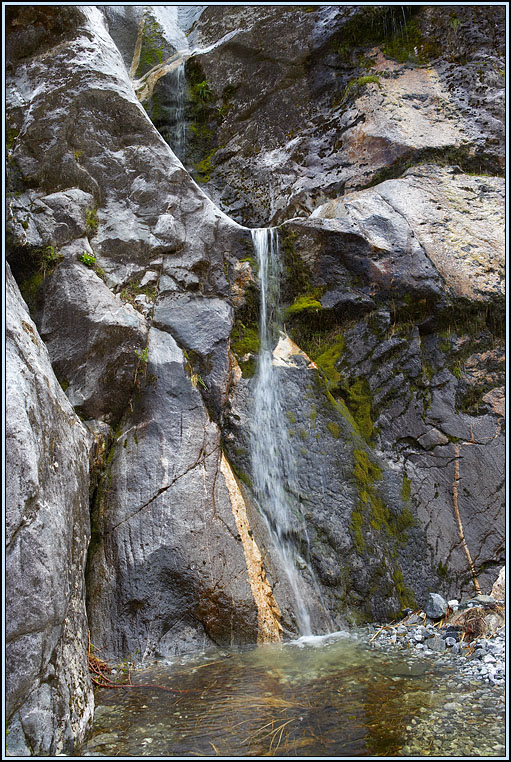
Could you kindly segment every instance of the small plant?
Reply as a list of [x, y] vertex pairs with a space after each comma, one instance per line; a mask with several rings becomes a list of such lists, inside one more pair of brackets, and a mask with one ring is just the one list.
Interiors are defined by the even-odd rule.
[[198, 374], [192, 374], [191, 377], [191, 381], [194, 388], [197, 388], [198, 383], [199, 384], [200, 384], [207, 392], [208, 388], [201, 376]]
[[73, 150], [73, 155], [74, 159], [78, 161], [83, 155], [83, 150], [75, 150], [77, 149]]
[[212, 98], [212, 92], [206, 80], [203, 81], [194, 85], [193, 88], [195, 94], [200, 101], [206, 102]]
[[80, 257], [80, 261], [88, 267], [90, 268], [94, 268], [96, 264], [96, 257], [84, 251]]
[[455, 15], [453, 15], [450, 20], [450, 25], [451, 27], [454, 31], [456, 33], [461, 23], [459, 18]]
[[90, 208], [85, 211], [85, 217], [87, 234], [93, 234], [97, 232], [99, 222], [97, 214], [97, 209], [93, 208]]
[[141, 350], [135, 350], [135, 354], [141, 363], [147, 364], [149, 359], [148, 354], [148, 347], [146, 347]]
[[41, 259], [40, 271], [41, 271], [44, 277], [51, 273], [63, 259], [63, 255], [56, 251], [54, 247], [50, 245], [40, 251]]

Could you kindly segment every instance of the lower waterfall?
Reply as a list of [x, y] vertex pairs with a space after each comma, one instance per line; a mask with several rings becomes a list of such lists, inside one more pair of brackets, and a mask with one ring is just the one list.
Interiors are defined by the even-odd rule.
[[306, 567], [307, 563], [300, 551], [300, 545], [308, 544], [305, 525], [300, 515], [290, 487], [293, 482], [294, 456], [288, 432], [287, 421], [282, 404], [282, 394], [280, 374], [273, 364], [273, 350], [278, 341], [282, 325], [282, 317], [280, 303], [280, 284], [281, 268], [277, 230], [272, 228], [252, 229], [252, 238], [259, 268], [260, 290], [260, 348], [257, 369], [254, 379], [254, 406], [251, 433], [251, 451], [253, 486], [257, 501], [278, 550], [295, 599], [295, 614], [301, 636], [312, 634], [309, 608], [301, 590], [303, 585], [298, 569]]

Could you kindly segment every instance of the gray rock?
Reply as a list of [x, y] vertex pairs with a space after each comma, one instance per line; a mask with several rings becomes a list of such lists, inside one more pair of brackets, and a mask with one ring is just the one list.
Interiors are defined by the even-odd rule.
[[434, 619], [438, 619], [442, 617], [447, 611], [447, 603], [444, 598], [440, 595], [436, 593], [430, 593], [428, 601], [425, 607], [425, 611], [428, 617]]
[[76, 261], [62, 264], [47, 280], [44, 291], [45, 303], [39, 321], [41, 335], [47, 345], [54, 368], [66, 389], [66, 393], [72, 405], [84, 418], [101, 419], [114, 424], [119, 420], [135, 390], [136, 374], [140, 354], [146, 343], [147, 327], [143, 318], [130, 304], [125, 304], [111, 292], [99, 277], [82, 263]]
[[25, 754], [28, 747], [34, 755], [47, 756], [63, 751], [71, 754], [75, 744], [81, 741], [91, 722], [93, 711], [93, 698], [87, 664], [87, 622], [85, 610], [84, 570], [89, 534], [88, 435], [73, 411], [53, 372], [48, 354], [7, 266], [6, 381], [6, 604], [9, 614], [6, 624], [6, 711], [8, 725], [14, 727], [8, 746], [11, 754]]

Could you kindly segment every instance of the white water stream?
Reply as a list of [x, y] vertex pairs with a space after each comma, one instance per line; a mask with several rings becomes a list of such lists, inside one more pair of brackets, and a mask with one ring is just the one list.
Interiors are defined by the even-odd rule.
[[185, 93], [186, 89], [185, 66], [185, 61], [182, 61], [176, 70], [174, 75], [175, 79], [176, 97], [175, 120], [175, 131], [174, 142], [172, 146], [173, 151], [180, 160], [183, 161], [186, 147], [186, 132], [185, 109]]
[[252, 476], [256, 499], [282, 558], [284, 568], [295, 598], [295, 612], [300, 635], [312, 635], [309, 609], [301, 591], [302, 585], [298, 569], [307, 565], [299, 550], [300, 539], [307, 541], [305, 527], [290, 489], [293, 480], [294, 464], [294, 455], [288, 432], [288, 422], [282, 406], [281, 383], [279, 371], [273, 363], [273, 350], [278, 341], [282, 326], [280, 302], [280, 286], [281, 264], [279, 255], [278, 236], [275, 228], [252, 229], [252, 238], [259, 268], [261, 298], [260, 313], [260, 350], [257, 370], [254, 380], [254, 406], [251, 433]]

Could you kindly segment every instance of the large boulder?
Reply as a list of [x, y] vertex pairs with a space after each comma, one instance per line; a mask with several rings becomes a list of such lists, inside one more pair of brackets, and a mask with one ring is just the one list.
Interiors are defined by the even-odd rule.
[[84, 569], [90, 533], [89, 510], [89, 442], [87, 432], [72, 408], [53, 372], [47, 349], [39, 336], [7, 265], [6, 304], [6, 605], [6, 710], [9, 733], [9, 754], [49, 756], [73, 753], [74, 745], [82, 741], [92, 719], [94, 703], [87, 663], [87, 619], [85, 609]]

